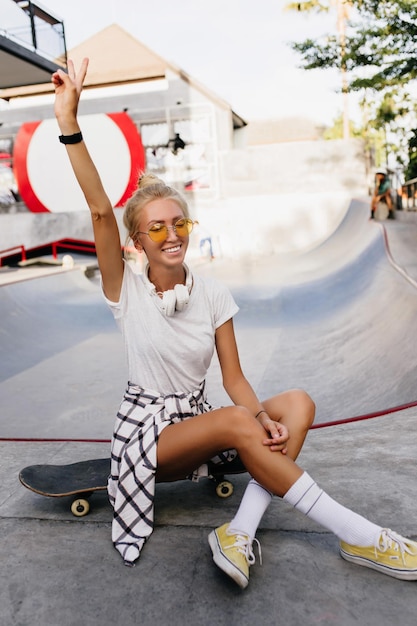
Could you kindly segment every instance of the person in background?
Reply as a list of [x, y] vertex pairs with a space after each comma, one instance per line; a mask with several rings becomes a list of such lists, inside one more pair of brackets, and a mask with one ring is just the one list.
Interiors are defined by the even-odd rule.
[[378, 171], [375, 176], [375, 186], [373, 196], [371, 202], [371, 213], [370, 218], [374, 219], [376, 210], [379, 202], [385, 202], [387, 205], [389, 211], [388, 216], [389, 220], [394, 218], [393, 203], [391, 195], [391, 184], [390, 179], [386, 172], [382, 171]]

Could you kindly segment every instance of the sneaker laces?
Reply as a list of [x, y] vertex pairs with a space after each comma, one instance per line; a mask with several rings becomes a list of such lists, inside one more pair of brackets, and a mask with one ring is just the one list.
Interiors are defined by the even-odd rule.
[[[253, 551], [252, 544], [248, 536], [237, 533], [231, 532], [226, 533], [236, 537], [234, 544], [225, 547], [225, 550], [234, 548], [241, 554], [245, 556], [249, 565], [253, 565], [255, 562], [255, 555]], [[262, 556], [260, 543], [257, 538], [254, 538], [253, 541], [257, 545], [260, 564], [262, 565]]]
[[375, 554], [376, 558], [378, 551], [383, 553], [391, 549], [395, 551], [399, 551], [403, 564], [405, 565], [405, 554], [416, 555], [417, 553], [416, 549], [413, 551], [412, 547], [416, 548], [417, 544], [414, 542], [403, 537], [390, 529], [382, 529], [381, 533], [375, 545]]

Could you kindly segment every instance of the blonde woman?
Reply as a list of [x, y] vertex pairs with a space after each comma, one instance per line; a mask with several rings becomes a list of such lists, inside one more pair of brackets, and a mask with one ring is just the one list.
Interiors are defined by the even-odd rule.
[[[339, 504], [323, 491], [295, 462], [314, 417], [314, 403], [304, 391], [291, 390], [260, 401], [242, 372], [233, 327], [233, 318], [238, 309], [229, 291], [216, 281], [194, 276], [184, 262], [193, 224], [182, 196], [157, 178], [144, 174], [140, 179], [138, 189], [125, 206], [124, 223], [136, 249], [146, 254], [148, 263], [143, 275], [136, 275], [122, 258], [119, 233], [112, 207], [84, 142], [77, 118], [78, 104], [88, 64], [85, 58], [77, 75], [71, 61], [68, 65], [69, 73], [58, 70], [52, 77], [55, 88], [55, 113], [74, 172], [90, 208], [104, 295], [124, 336], [128, 364], [129, 382], [116, 419], [112, 443], [109, 497], [114, 509], [112, 538], [126, 565], [133, 565], [153, 527], [154, 482], [176, 480], [192, 474], [214, 457], [226, 463], [234, 459], [237, 453], [251, 477], [235, 518], [209, 533], [209, 541], [215, 563], [242, 588], [248, 585], [250, 566], [255, 560], [252, 548], [257, 527], [274, 494], [337, 535], [342, 557], [398, 578], [417, 579], [417, 544], [360, 516]], [[213, 409], [206, 396], [204, 380], [215, 349], [218, 355], [225, 389], [231, 400], [231, 406]]]

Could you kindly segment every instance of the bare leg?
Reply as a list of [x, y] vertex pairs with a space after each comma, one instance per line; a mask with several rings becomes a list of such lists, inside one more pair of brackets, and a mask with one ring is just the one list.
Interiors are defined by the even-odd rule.
[[[287, 444], [287, 455], [295, 461], [302, 447], [309, 429], [313, 423], [315, 412], [315, 406], [309, 395], [303, 391], [295, 389], [282, 393], [263, 402], [263, 406], [271, 418], [283, 424], [287, 427], [290, 437]], [[229, 525], [228, 532], [239, 533], [248, 536], [252, 542], [262, 518], [271, 501], [272, 494], [261, 486], [252, 477], [247, 486], [237, 511]]]
[[[335, 534], [341, 541], [341, 553], [344, 558], [375, 569], [394, 577], [412, 580], [417, 580], [417, 544], [372, 522], [341, 505], [322, 490], [307, 473], [302, 471], [289, 456], [278, 452], [272, 452], [262, 445], [263, 429], [242, 407], [233, 407], [206, 414], [214, 420], [208, 425], [206, 419], [200, 433], [192, 443], [191, 448], [204, 450], [203, 458], [212, 455], [214, 449], [207, 444], [207, 437], [213, 436], [213, 444], [220, 449], [235, 447], [252, 476], [264, 489], [283, 497], [292, 506]], [[241, 534], [241, 529], [232, 529], [227, 523], [209, 533], [209, 542], [216, 565], [232, 578], [244, 589], [249, 580], [249, 567], [255, 560], [251, 546], [254, 534]], [[169, 429], [173, 435], [176, 425], [163, 430], [164, 439], [161, 458], [164, 470], [177, 468], [173, 455], [186, 453], [190, 448], [190, 440], [181, 451], [176, 438], [182, 435], [178, 427], [169, 445]], [[292, 454], [298, 454], [305, 436], [293, 441]], [[277, 405], [274, 398], [264, 404], [271, 413]], [[187, 428], [186, 438], [192, 437], [194, 433]], [[289, 419], [287, 414], [280, 419]], [[194, 458], [193, 465], [199, 465]], [[309, 411], [313, 412], [310, 404]], [[397, 556], [400, 551], [401, 559]]]
[[244, 407], [235, 406], [216, 410], [167, 427], [160, 435], [157, 450], [158, 463], [157, 480], [176, 480], [187, 475], [200, 465], [220, 451], [232, 448], [236, 448], [249, 473], [268, 490], [278, 495], [284, 495], [303, 472], [289, 457], [278, 452], [272, 452], [263, 442], [265, 431], [258, 421], [252, 417]]
[[[302, 390], [294, 389], [271, 397], [262, 403], [271, 418], [282, 423], [287, 427], [290, 436], [287, 447], [287, 455], [295, 461], [302, 447], [309, 429], [314, 421], [315, 407], [309, 395]], [[161, 481], [177, 480], [188, 474], [221, 450], [238, 447], [234, 439], [232, 445], [215, 447], [213, 435], [209, 434], [208, 444], [208, 451], [206, 455], [194, 445], [195, 438], [187, 443], [188, 436], [184, 434], [184, 441], [180, 436], [178, 459], [174, 459], [175, 449], [167, 457], [168, 467], [164, 468], [164, 455], [165, 439], [163, 430], [158, 443], [158, 468], [157, 479]], [[204, 438], [204, 432], [200, 433], [200, 421], [206, 421], [203, 416], [198, 416], [180, 424], [187, 426], [184, 433], [188, 432], [188, 426], [195, 426], [199, 436]], [[209, 414], [217, 418], [219, 413], [246, 410], [239, 407], [227, 407], [229, 408], [216, 410]], [[170, 442], [174, 442], [172, 431], [173, 425], [166, 429]], [[265, 433], [261, 427], [259, 431], [261, 438]], [[184, 450], [185, 457], [181, 458], [180, 449]], [[193, 450], [185, 452], [190, 444]], [[210, 419], [210, 426], [216, 423]], [[172, 471], [168, 468], [173, 462]], [[222, 423], [222, 431], [226, 425]], [[180, 467], [186, 467], [181, 471]], [[176, 423], [175, 427], [181, 425]]]
[[294, 389], [270, 398], [262, 403], [271, 418], [285, 425], [289, 432], [290, 436], [287, 447], [287, 453], [290, 458], [295, 461], [301, 450], [308, 432], [314, 420], [315, 414], [315, 407], [314, 403], [308, 394], [302, 390]]
[[263, 488], [279, 496], [285, 496], [284, 499], [301, 511], [333, 532], [344, 541], [360, 545], [363, 537], [366, 545], [372, 544], [369, 538], [379, 532], [380, 528], [337, 503], [328, 496], [314, 482], [289, 456], [277, 451], [273, 452], [263, 444], [264, 430], [257, 420], [253, 418], [245, 408], [236, 406], [213, 411], [167, 427], [161, 434], [158, 445], [158, 468], [157, 475], [160, 480], [174, 480], [186, 475], [220, 450], [236, 448], [249, 472]]

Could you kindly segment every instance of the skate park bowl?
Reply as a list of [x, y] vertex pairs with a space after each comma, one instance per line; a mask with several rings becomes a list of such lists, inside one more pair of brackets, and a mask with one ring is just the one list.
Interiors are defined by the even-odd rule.
[[[325, 241], [307, 251], [283, 255], [271, 255], [236, 262], [220, 259], [191, 267], [197, 273], [216, 277], [229, 286], [240, 308], [234, 320], [243, 370], [261, 399], [290, 388], [303, 388], [313, 397], [317, 408], [316, 427], [331, 425], [415, 403], [417, 366], [414, 332], [417, 322], [417, 285], [393, 260], [388, 247], [385, 229], [381, 224], [369, 220], [369, 205], [362, 201], [353, 199], [340, 223]], [[53, 275], [0, 285], [1, 343], [0, 394], [3, 410], [0, 438], [108, 440], [127, 379], [122, 339], [102, 296], [98, 277], [91, 279], [76, 265]], [[207, 379], [208, 399], [215, 405], [230, 403], [222, 388], [219, 366], [215, 357]]]

